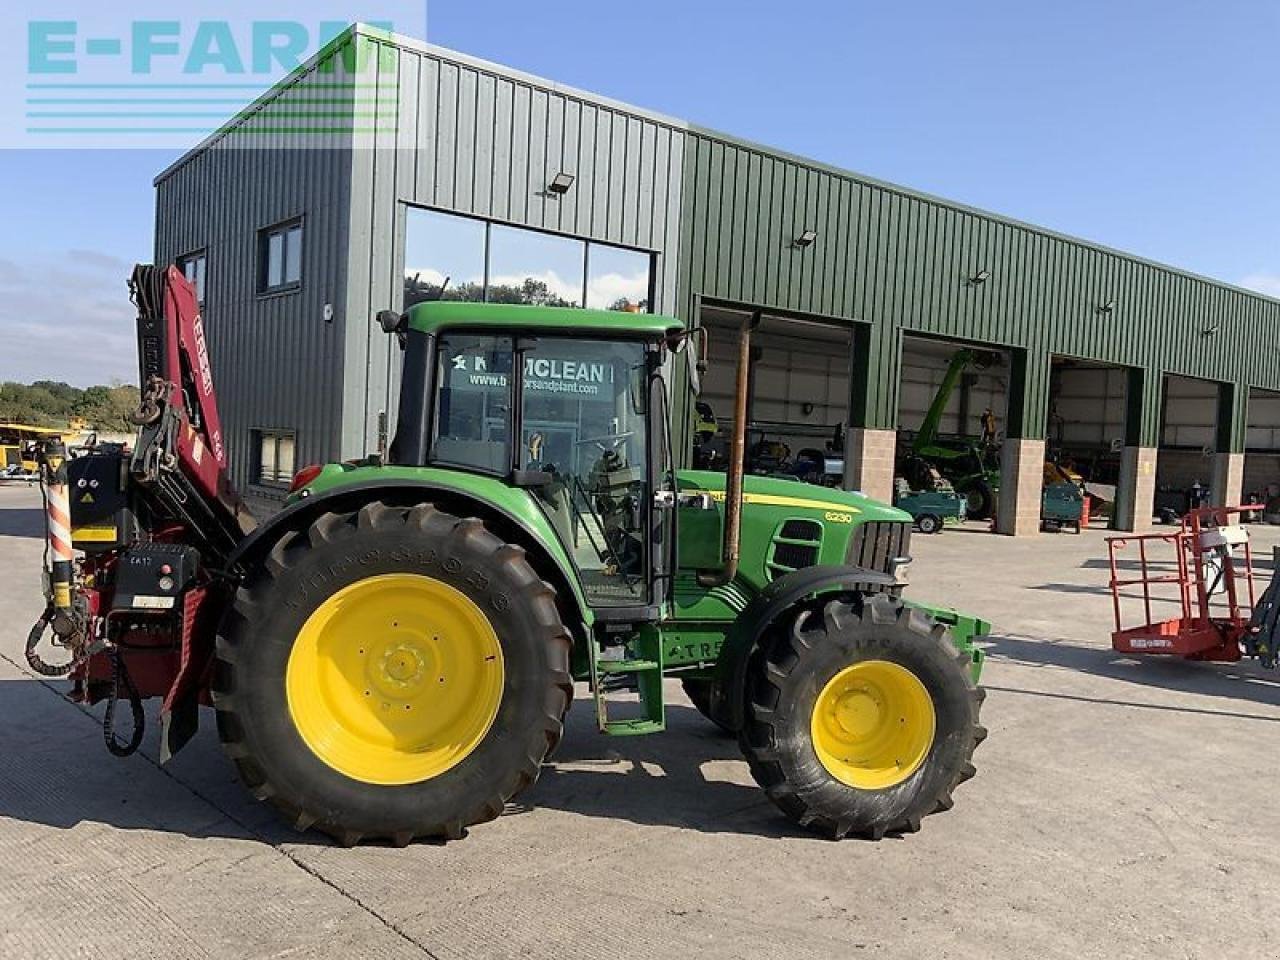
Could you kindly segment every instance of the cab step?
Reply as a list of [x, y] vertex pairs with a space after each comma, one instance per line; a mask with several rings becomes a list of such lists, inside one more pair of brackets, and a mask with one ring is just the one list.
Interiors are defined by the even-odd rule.
[[[597, 641], [589, 642], [591, 685], [596, 709], [598, 729], [605, 734], [617, 736], [632, 736], [665, 731], [665, 707], [663, 691], [663, 665], [661, 644], [658, 632], [651, 628], [642, 627], [622, 644], [623, 657], [617, 658], [605, 657]], [[619, 680], [638, 691], [641, 716], [611, 719], [608, 693], [619, 686]], [[613, 705], [615, 710], [621, 705], [615, 701]]]

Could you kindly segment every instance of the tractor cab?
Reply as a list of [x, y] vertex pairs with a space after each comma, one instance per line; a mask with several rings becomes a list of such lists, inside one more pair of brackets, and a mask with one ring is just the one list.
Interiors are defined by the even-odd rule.
[[664, 596], [660, 588], [671, 565], [671, 504], [675, 485], [663, 371], [672, 345], [681, 343], [683, 329], [675, 319], [640, 314], [437, 301], [412, 307], [403, 327], [405, 349], [400, 416], [389, 459], [394, 463], [437, 467], [495, 478], [529, 493], [550, 524], [579, 581], [586, 603], [598, 617], [635, 622], [657, 619]]

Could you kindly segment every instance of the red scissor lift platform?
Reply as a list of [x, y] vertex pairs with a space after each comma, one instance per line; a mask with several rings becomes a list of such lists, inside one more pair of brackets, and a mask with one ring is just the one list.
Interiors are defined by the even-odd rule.
[[[1188, 511], [1177, 531], [1108, 537], [1110, 580], [1115, 620], [1111, 646], [1117, 651], [1133, 654], [1166, 654], [1200, 661], [1237, 662], [1246, 651], [1252, 653], [1257, 630], [1252, 623], [1256, 600], [1252, 553], [1247, 532], [1240, 522], [1243, 514], [1260, 508], [1256, 504], [1236, 507], [1203, 507]], [[1140, 625], [1124, 627], [1121, 607], [1131, 608], [1140, 598], [1145, 619]], [[1121, 567], [1126, 560], [1136, 563], [1135, 576], [1121, 576]]]

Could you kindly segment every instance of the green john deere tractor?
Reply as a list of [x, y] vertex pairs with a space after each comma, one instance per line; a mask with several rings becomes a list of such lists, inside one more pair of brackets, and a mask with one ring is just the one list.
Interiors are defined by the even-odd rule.
[[[663, 731], [671, 680], [680, 680], [702, 714], [739, 738], [750, 769], [769, 797], [796, 823], [831, 837], [915, 831], [925, 816], [949, 808], [985, 732], [979, 724], [981, 654], [971, 641], [989, 628], [981, 620], [903, 600], [911, 516], [855, 493], [742, 474], [750, 322], [742, 327], [735, 431], [726, 474], [676, 469], [671, 427], [673, 369], [690, 357], [687, 331], [671, 317], [581, 310], [431, 301], [378, 319], [404, 348], [398, 424], [387, 456], [300, 470], [284, 510], [254, 529], [232, 498], [177, 497], [145, 467], [156, 440], [143, 430], [122, 497], [134, 536], [98, 518], [86, 563], [94, 574], [58, 600], [58, 570], [46, 619], [71, 653], [77, 691], [88, 701], [121, 695], [165, 695], [165, 753], [190, 735], [190, 703], [210, 693], [223, 743], [247, 785], [302, 829], [313, 825], [344, 842], [461, 836], [466, 827], [499, 817], [506, 802], [535, 781], [542, 763], [559, 741], [576, 682], [589, 683], [600, 731], [617, 736]], [[175, 650], [170, 677], [144, 671], [140, 623], [150, 645]], [[77, 515], [74, 490], [89, 458], [45, 467], [53, 481], [70, 469], [72, 538], [88, 519]], [[93, 612], [127, 609], [130, 617], [86, 618], [75, 598], [94, 590]], [[232, 505], [239, 534], [227, 530], [220, 503]], [[216, 638], [205, 651], [199, 630], [207, 623]]]

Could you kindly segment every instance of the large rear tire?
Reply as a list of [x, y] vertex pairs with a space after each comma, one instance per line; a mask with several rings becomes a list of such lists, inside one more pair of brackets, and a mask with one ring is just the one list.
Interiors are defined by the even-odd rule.
[[300, 831], [312, 825], [349, 845], [370, 838], [405, 844], [418, 837], [460, 838], [467, 826], [498, 817], [506, 801], [535, 781], [544, 758], [558, 741], [573, 689], [569, 672], [570, 637], [558, 613], [553, 589], [534, 572], [521, 547], [502, 542], [478, 518], [460, 519], [424, 503], [408, 509], [374, 502], [351, 514], [324, 513], [307, 531], [287, 533], [241, 587], [219, 631], [213, 691], [220, 736], [242, 779], [258, 798], [272, 802]]
[[951, 808], [953, 790], [975, 773], [970, 757], [987, 732], [977, 722], [984, 693], [972, 680], [970, 659], [952, 644], [945, 627], [886, 593], [833, 601], [799, 611], [788, 629], [777, 629], [765, 647], [754, 656], [748, 680], [747, 713], [740, 741], [753, 775], [772, 801], [799, 825], [835, 839], [851, 834], [878, 840], [887, 833], [915, 832], [926, 815]]

